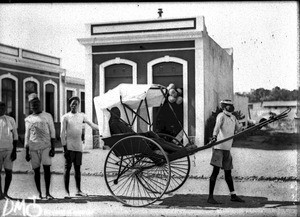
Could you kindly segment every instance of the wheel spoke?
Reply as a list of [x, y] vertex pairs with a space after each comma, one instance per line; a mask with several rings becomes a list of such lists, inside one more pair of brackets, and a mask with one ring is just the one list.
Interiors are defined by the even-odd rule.
[[[127, 137], [120, 140], [112, 147], [107, 156], [104, 167], [105, 171], [104, 174], [106, 183], [110, 191], [115, 198], [126, 205], [135, 206], [145, 206], [153, 203], [159, 199], [167, 190], [171, 179], [171, 168], [166, 154], [159, 144], [144, 136], [137, 135]], [[161, 154], [154, 154], [152, 150], [160, 150]]]
[[[165, 192], [168, 193], [172, 192], [178, 189], [184, 184], [188, 177], [190, 170], [190, 160], [189, 156], [187, 156], [182, 158], [174, 160], [170, 162], [171, 172], [171, 177], [169, 186], [167, 191]], [[170, 141], [179, 146], [183, 147], [182, 143], [174, 137], [170, 135], [161, 133], [158, 133], [159, 136], [167, 141]]]

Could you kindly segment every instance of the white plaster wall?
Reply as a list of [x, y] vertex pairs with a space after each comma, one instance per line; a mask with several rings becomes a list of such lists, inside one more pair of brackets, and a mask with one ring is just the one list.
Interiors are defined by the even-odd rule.
[[228, 52], [228, 50], [222, 48], [212, 39], [207, 35], [203, 37], [204, 41], [204, 77], [204, 120], [206, 121], [219, 104], [222, 99], [229, 99], [233, 100], [233, 57], [232, 52]]
[[194, 99], [195, 104], [190, 105], [195, 107], [195, 144], [197, 144], [197, 146], [202, 146], [204, 143], [204, 122], [205, 124], [204, 115], [204, 92], [205, 94], [204, 87], [204, 53], [203, 49], [204, 49], [203, 37], [199, 38], [199, 39], [195, 40], [195, 91], [195, 101]]
[[[86, 96], [85, 103], [85, 108], [86, 112], [85, 113], [87, 116], [88, 120], [92, 121], [93, 119], [93, 101], [92, 94], [93, 90], [92, 73], [92, 68], [93, 66], [92, 61], [92, 57], [91, 46], [85, 46], [85, 98]], [[92, 130], [89, 126], [85, 126], [85, 148], [88, 149], [92, 149], [93, 147], [93, 137]]]

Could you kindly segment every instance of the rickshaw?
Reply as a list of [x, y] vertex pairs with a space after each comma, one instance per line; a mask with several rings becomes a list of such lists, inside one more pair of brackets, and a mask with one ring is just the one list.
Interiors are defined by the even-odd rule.
[[[288, 109], [278, 115], [273, 116], [262, 122], [223, 140], [217, 141], [213, 141], [193, 149], [189, 149], [184, 145], [182, 141], [171, 135], [158, 133], [153, 132], [153, 118], [151, 118], [151, 108], [158, 107], [158, 114], [161, 108], [166, 102], [169, 106], [170, 110], [174, 115], [182, 129], [187, 142], [191, 144], [192, 142], [184, 130], [173, 109], [171, 104], [168, 100], [169, 91], [167, 87], [157, 84], [140, 84], [136, 85], [132, 84], [121, 84], [116, 87], [103, 94], [94, 98], [94, 101], [98, 119], [105, 116], [101, 121], [108, 125], [108, 117], [112, 115], [111, 108], [116, 106], [122, 109], [125, 117], [120, 119], [133, 128], [138, 119], [143, 122], [148, 126], [146, 131], [150, 131], [156, 137], [148, 136], [148, 132], [142, 132], [138, 133], [134, 131], [115, 135], [103, 135], [102, 139], [105, 145], [110, 147], [104, 163], [104, 178], [107, 186], [110, 192], [115, 199], [127, 206], [138, 207], [142, 207], [147, 206], [156, 202], [164, 195], [175, 191], [181, 187], [186, 181], [189, 175], [191, 165], [189, 156], [194, 154], [199, 151], [204, 150], [254, 130], [259, 129], [268, 124], [286, 117], [290, 110]], [[178, 147], [177, 151], [171, 152], [165, 149], [164, 141], [171, 142], [174, 146]], [[161, 138], [159, 140], [155, 139], [157, 137]]]

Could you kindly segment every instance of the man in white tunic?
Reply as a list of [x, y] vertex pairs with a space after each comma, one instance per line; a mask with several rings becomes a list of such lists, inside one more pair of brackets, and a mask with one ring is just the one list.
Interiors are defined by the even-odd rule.
[[29, 106], [32, 114], [25, 118], [25, 142], [26, 154], [25, 158], [27, 162], [31, 160], [31, 164], [34, 171], [34, 177], [36, 186], [39, 193], [39, 198], [43, 199], [40, 182], [40, 168], [41, 164], [43, 165], [45, 185], [46, 189], [46, 199], [54, 199], [50, 192], [51, 173], [50, 169], [52, 161], [51, 157], [54, 157], [55, 153], [55, 129], [53, 119], [50, 113], [45, 112], [41, 110], [40, 101], [36, 93], [33, 93], [28, 96]]
[[8, 196], [8, 192], [12, 178], [13, 161], [15, 160], [17, 156], [16, 151], [18, 136], [16, 124], [14, 118], [13, 118], [9, 116], [5, 115], [6, 109], [6, 105], [5, 103], [0, 101], [0, 174], [2, 170], [2, 167], [4, 167], [5, 173], [5, 180], [4, 191], [2, 191], [1, 179], [1, 175], [0, 178], [0, 200], [5, 198], [6, 199], [12, 199]]
[[[220, 168], [224, 170], [225, 176], [225, 180], [229, 188], [231, 197], [231, 201], [236, 202], [246, 202], [237, 196], [234, 190], [234, 186], [231, 171], [233, 169], [232, 158], [230, 151], [231, 150], [233, 139], [227, 141], [213, 147], [212, 152], [212, 158], [210, 164], [214, 167], [210, 178], [209, 187], [209, 196], [207, 202], [213, 204], [220, 204], [213, 197], [213, 193], [218, 174], [219, 174]], [[215, 125], [213, 133], [213, 140], [215, 141], [224, 139], [234, 135], [234, 134], [242, 129], [239, 123], [236, 118], [232, 113], [235, 109], [231, 100], [221, 100], [221, 106], [222, 112], [218, 114]]]
[[68, 102], [70, 105], [71, 111], [62, 116], [61, 131], [61, 142], [64, 149], [65, 163], [65, 168], [64, 179], [65, 189], [67, 194], [65, 198], [70, 198], [69, 183], [70, 176], [70, 172], [73, 162], [75, 173], [75, 179], [77, 191], [76, 196], [87, 196], [87, 193], [82, 192], [81, 187], [81, 173], [80, 169], [82, 164], [82, 154], [83, 150], [82, 131], [83, 127], [85, 123], [89, 125], [92, 129], [97, 130], [99, 129], [97, 125], [89, 121], [84, 113], [78, 112], [78, 107], [80, 103], [79, 97], [75, 96], [70, 98]]

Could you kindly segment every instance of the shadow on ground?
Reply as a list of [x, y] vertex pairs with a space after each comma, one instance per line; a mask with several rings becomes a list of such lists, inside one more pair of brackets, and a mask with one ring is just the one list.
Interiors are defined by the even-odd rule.
[[102, 195], [91, 195], [87, 197], [80, 197], [62, 198], [56, 198], [51, 200], [41, 199], [26, 199], [16, 198], [12, 198], [12, 200], [16, 201], [20, 201], [24, 200], [27, 203], [37, 203], [41, 204], [58, 203], [78, 203], [97, 202], [101, 202], [116, 201], [112, 196]]
[[[235, 202], [230, 201], [230, 197], [226, 195], [217, 195], [213, 197], [222, 204], [215, 205], [207, 203], [207, 199], [208, 195], [188, 194], [177, 194], [158, 200], [159, 204], [147, 206], [149, 208], [167, 208], [165, 207], [184, 208], [186, 209], [191, 208], [199, 208], [199, 207], [211, 209], [220, 208], [258, 208], [262, 207], [273, 208], [288, 206], [300, 205], [300, 202], [288, 201], [270, 201], [265, 197], [259, 197], [241, 196], [241, 198], [245, 200], [245, 203]], [[25, 203], [33, 203], [33, 202], [41, 204], [52, 203], [77, 203], [100, 202], [118, 202], [112, 196], [102, 195], [91, 195], [87, 197], [73, 197], [69, 199], [62, 198], [58, 198], [51, 200], [39, 200], [25, 199]], [[21, 201], [22, 199], [15, 198], [12, 200], [17, 200]]]
[[226, 195], [214, 195], [214, 199], [221, 203], [217, 205], [207, 203], [208, 195], [188, 194], [177, 194], [166, 198], [162, 199], [162, 203], [159, 204], [159, 206], [176, 207], [192, 208], [199, 207], [206, 207], [229, 208], [251, 208], [268, 207], [273, 208], [277, 207], [286, 206], [299, 205], [299, 202], [287, 201], [268, 201], [268, 198], [264, 197], [239, 196], [245, 201], [245, 203], [235, 202], [230, 201], [230, 196]]

